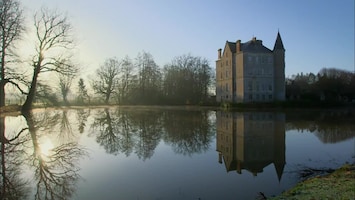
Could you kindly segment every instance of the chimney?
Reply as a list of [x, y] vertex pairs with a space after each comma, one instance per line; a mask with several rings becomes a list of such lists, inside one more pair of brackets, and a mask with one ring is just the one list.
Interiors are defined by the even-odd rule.
[[241, 40], [237, 40], [236, 45], [236, 51], [238, 54], [241, 50]]
[[221, 59], [221, 53], [222, 49], [220, 49], [222, 48], [218, 49], [218, 59]]

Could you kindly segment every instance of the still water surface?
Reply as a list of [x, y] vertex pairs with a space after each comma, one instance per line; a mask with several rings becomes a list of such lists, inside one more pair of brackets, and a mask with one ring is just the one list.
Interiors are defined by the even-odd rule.
[[146, 107], [111, 107], [91, 109], [40, 109], [24, 115], [0, 117], [1, 149], [1, 197], [11, 199], [133, 199], [174, 199], [178, 200], [191, 199], [256, 199], [261, 191], [267, 196], [276, 195], [293, 186], [303, 178], [299, 175], [303, 169], [311, 168], [322, 169], [339, 167], [347, 162], [354, 162], [355, 154], [354, 150], [355, 136], [354, 113], [344, 112], [328, 112], [324, 113], [310, 112], [303, 113], [299, 112], [288, 113], [276, 112], [229, 112], [193, 109]]

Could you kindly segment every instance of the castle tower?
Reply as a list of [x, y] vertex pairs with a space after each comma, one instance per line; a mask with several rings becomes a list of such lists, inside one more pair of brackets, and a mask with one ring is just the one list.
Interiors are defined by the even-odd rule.
[[285, 49], [279, 32], [278, 32], [273, 51], [274, 57], [274, 99], [277, 101], [284, 101], [285, 99]]

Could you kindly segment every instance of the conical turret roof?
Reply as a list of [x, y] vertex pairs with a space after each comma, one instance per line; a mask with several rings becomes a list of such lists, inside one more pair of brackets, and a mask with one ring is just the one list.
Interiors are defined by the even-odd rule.
[[276, 40], [274, 47], [273, 51], [274, 50], [278, 50], [276, 49], [281, 50], [285, 50], [281, 37], [279, 32], [278, 32]]

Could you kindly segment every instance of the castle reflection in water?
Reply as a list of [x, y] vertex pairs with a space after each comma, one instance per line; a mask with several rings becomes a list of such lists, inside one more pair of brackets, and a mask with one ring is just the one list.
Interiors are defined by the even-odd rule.
[[234, 170], [241, 175], [243, 169], [244, 169], [250, 172], [255, 176], [259, 173], [261, 173], [266, 166], [273, 164], [280, 181], [281, 179], [285, 164], [285, 114], [281, 113], [265, 112], [231, 112], [217, 111], [217, 140], [216, 144], [219, 155], [219, 164], [224, 162], [227, 172], [234, 171]]

